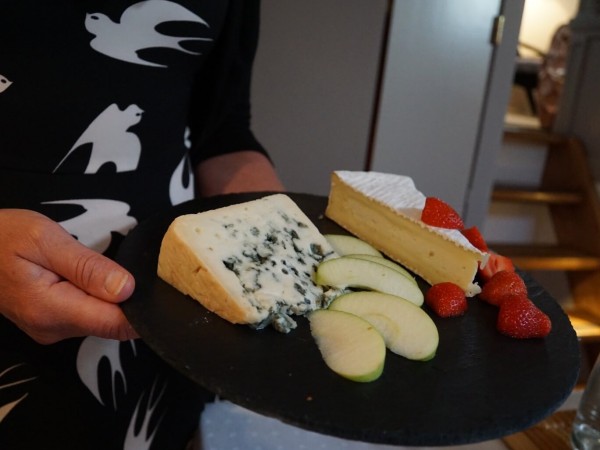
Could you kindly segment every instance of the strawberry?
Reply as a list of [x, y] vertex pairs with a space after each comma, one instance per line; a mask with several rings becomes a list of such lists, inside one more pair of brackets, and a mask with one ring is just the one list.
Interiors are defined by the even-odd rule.
[[443, 282], [431, 286], [426, 293], [425, 298], [426, 303], [439, 317], [450, 317], [462, 315], [466, 312], [468, 306], [465, 294], [461, 288], [455, 284], [450, 282]]
[[483, 252], [488, 252], [488, 248], [487, 244], [484, 239], [482, 234], [476, 226], [461, 230], [462, 233], [472, 245], [478, 249]]
[[440, 199], [433, 197], [427, 197], [426, 199], [424, 208], [421, 215], [421, 220], [425, 223], [432, 226], [450, 229], [464, 229], [464, 224], [459, 214], [449, 205]]
[[534, 338], [541, 338], [547, 336], [550, 332], [552, 327], [550, 318], [537, 307], [529, 298], [521, 296], [507, 296], [501, 304], [497, 321], [497, 330], [508, 336], [521, 339]]
[[478, 273], [479, 277], [485, 282], [491, 279], [494, 274], [500, 271], [515, 271], [515, 267], [510, 258], [494, 253], [490, 253], [487, 263], [484, 268], [479, 268]]
[[504, 298], [508, 296], [516, 296], [527, 297], [527, 290], [524, 280], [514, 271], [501, 270], [493, 275], [484, 285], [480, 294], [479, 293], [479, 298], [495, 306], [500, 306]]

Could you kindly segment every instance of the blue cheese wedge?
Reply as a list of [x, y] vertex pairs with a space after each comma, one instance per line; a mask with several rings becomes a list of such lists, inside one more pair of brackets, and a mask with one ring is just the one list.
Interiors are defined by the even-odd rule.
[[332, 175], [326, 216], [389, 257], [412, 271], [431, 284], [450, 281], [461, 287], [468, 296], [473, 296], [480, 292], [480, 288], [474, 281], [479, 265], [485, 265], [489, 255], [478, 250], [457, 230], [449, 230], [427, 225], [420, 220], [426, 197], [418, 190], [410, 177], [376, 172], [344, 171], [336, 171]]
[[252, 201], [196, 214], [183, 215], [174, 220], [163, 238], [158, 261], [158, 276], [180, 291], [198, 301], [205, 307], [232, 323], [247, 324], [260, 328], [270, 324], [280, 331], [287, 332], [297, 326], [291, 315], [303, 315], [313, 310], [326, 307], [337, 293], [315, 284], [313, 278], [317, 265], [325, 259], [337, 256], [333, 249], [311, 221], [289, 197], [283, 194], [276, 194]]

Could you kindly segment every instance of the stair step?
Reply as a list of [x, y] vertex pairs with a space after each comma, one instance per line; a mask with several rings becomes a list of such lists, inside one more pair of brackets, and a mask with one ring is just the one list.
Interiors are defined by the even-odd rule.
[[530, 142], [548, 144], [560, 144], [565, 142], [568, 138], [562, 135], [542, 129], [534, 129], [515, 126], [505, 126], [504, 133], [504, 137], [509, 139], [518, 140], [524, 142]]
[[558, 205], [577, 205], [583, 203], [583, 195], [579, 192], [542, 190], [536, 189], [528, 189], [499, 186], [494, 188], [492, 195], [492, 201], [525, 203], [536, 203]]
[[583, 341], [593, 341], [597, 342], [600, 341], [600, 318], [596, 313], [574, 305], [573, 307], [564, 309], [568, 316], [570, 321], [579, 339]]
[[588, 254], [569, 248], [553, 245], [543, 245], [499, 244], [489, 243], [489, 247], [499, 254], [510, 257], [515, 265], [522, 270], [580, 271], [587, 270], [600, 270], [600, 257]]

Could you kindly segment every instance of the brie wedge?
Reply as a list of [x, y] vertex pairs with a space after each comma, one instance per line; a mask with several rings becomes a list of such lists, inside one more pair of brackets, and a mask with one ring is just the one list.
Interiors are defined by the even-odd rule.
[[429, 226], [420, 220], [426, 197], [416, 188], [412, 179], [404, 176], [374, 172], [337, 171], [332, 174], [330, 191], [326, 215], [353, 234], [367, 242], [392, 259], [406, 267], [432, 285], [442, 282], [453, 282], [462, 288], [468, 296], [473, 296], [480, 292], [480, 288], [474, 281], [479, 265], [485, 265], [488, 255], [475, 248], [462, 234], [459, 230], [452, 230]]

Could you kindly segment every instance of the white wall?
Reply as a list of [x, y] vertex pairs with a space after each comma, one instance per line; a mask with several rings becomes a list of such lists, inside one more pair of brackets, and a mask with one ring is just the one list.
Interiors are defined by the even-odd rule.
[[[259, 138], [269, 150], [286, 186], [290, 191], [328, 194], [330, 172], [337, 169], [364, 170], [367, 166], [367, 155], [372, 124], [377, 128], [370, 167], [375, 170], [411, 175], [423, 191], [444, 198], [459, 210], [463, 210], [472, 174], [474, 156], [483, 134], [480, 123], [488, 105], [499, 105], [498, 127], [500, 131], [508, 93], [494, 96], [486, 103], [490, 66], [494, 49], [490, 41], [494, 16], [500, 12], [501, 1], [464, 0], [448, 2], [443, 0], [293, 0], [263, 0], [261, 37], [255, 65], [252, 94], [254, 116], [253, 127]], [[382, 96], [377, 121], [373, 122], [373, 113], [386, 15], [389, 3], [394, 6]], [[519, 5], [518, 13], [511, 14], [502, 47], [510, 47], [510, 58], [500, 71], [509, 84], [523, 2], [510, 2]], [[501, 138], [499, 130], [496, 144], [487, 141], [484, 150], [493, 153]]]
[[[544, 52], [548, 50], [552, 36], [558, 27], [569, 22], [574, 17], [577, 12], [579, 4], [579, 0], [526, 0], [523, 15], [520, 36], [520, 41], [539, 49]], [[528, 54], [527, 50], [521, 49], [524, 55]]]
[[[409, 175], [426, 195], [443, 198], [465, 217], [470, 190], [477, 170], [476, 159], [486, 153], [495, 154], [499, 147], [503, 116], [506, 107], [522, 7], [522, 2], [511, 2], [520, 6], [518, 13], [508, 16], [501, 48], [511, 47], [507, 63], [497, 67], [496, 77], [490, 77], [490, 71], [499, 52], [491, 41], [494, 19], [501, 11], [501, 1], [461, 0], [405, 0], [394, 2], [394, 7], [380, 111], [372, 162], [372, 170]], [[490, 128], [485, 128], [496, 108], [499, 114], [493, 125], [498, 131], [495, 141], [480, 149], [480, 145], [489, 135]], [[488, 195], [470, 203], [474, 210], [479, 202], [487, 209]], [[490, 94], [499, 83], [506, 84], [506, 93]]]
[[288, 191], [328, 195], [330, 172], [337, 169], [364, 170], [372, 117], [373, 105], [387, 0], [262, 0], [261, 35], [254, 70], [252, 90], [253, 114], [253, 129], [263, 144], [267, 147]]

